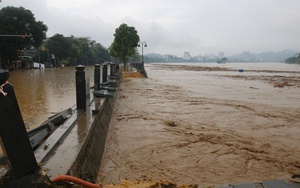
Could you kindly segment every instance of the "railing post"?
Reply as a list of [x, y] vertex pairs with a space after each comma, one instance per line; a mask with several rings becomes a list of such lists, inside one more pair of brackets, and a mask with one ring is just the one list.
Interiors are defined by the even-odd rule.
[[86, 68], [82, 65], [78, 65], [77, 67], [76, 65], [76, 99], [77, 109], [86, 109], [86, 85], [85, 74], [84, 69]]
[[7, 158], [9, 167], [12, 173], [12, 175], [18, 178], [23, 176], [38, 169], [38, 165], [35, 158], [34, 153], [29, 140], [25, 126], [13, 87], [7, 80], [9, 76], [9, 72], [0, 69], [0, 130], [0, 141], [3, 151]]
[[117, 73], [117, 67], [116, 69], [117, 65], [114, 61], [113, 66], [113, 72], [115, 76]]
[[100, 64], [95, 64], [94, 73], [94, 90], [100, 90], [100, 82], [101, 84], [100, 79]]
[[117, 60], [116, 65], [116, 69], [115, 70], [116, 72], [114, 73], [119, 73], [120, 65], [118, 64], [120, 64]]
[[110, 65], [110, 76], [114, 76], [114, 63], [111, 62]]
[[104, 63], [102, 69], [103, 74], [101, 75], [103, 76], [102, 79], [102, 83], [108, 82], [107, 81], [107, 68], [108, 64], [106, 63]]

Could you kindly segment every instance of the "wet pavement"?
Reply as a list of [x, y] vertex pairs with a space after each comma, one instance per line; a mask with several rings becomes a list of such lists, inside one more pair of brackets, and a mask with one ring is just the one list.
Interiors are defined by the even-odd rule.
[[46, 172], [51, 179], [59, 174], [67, 174], [72, 165], [75, 161], [85, 142], [87, 137], [90, 132], [91, 127], [94, 121], [97, 116], [93, 114], [93, 110], [99, 109], [105, 98], [94, 98], [91, 103], [85, 111], [81, 110], [74, 110], [72, 115], [62, 126], [58, 127], [52, 135], [36, 150], [35, 154], [37, 161], [43, 163], [43, 168]]

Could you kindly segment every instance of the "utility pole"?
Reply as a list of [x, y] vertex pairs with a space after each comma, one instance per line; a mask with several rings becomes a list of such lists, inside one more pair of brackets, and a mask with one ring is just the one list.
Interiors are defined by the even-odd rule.
[[143, 47], [147, 47], [147, 42], [145, 41], [141, 42], [138, 43], [139, 48], [141, 45], [142, 49], [142, 68], [144, 71], [144, 60], [143, 51]]

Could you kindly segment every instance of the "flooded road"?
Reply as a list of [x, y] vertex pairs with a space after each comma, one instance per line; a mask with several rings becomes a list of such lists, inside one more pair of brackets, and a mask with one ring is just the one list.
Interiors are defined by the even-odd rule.
[[[27, 130], [33, 129], [40, 125], [50, 117], [59, 112], [76, 105], [76, 91], [75, 74], [76, 70], [75, 67], [67, 67], [63, 69], [56, 68], [52, 69], [30, 70], [22, 70], [11, 72], [9, 72], [10, 76], [8, 80], [13, 86], [15, 91], [16, 95], [23, 119], [25, 123]], [[86, 78], [90, 78], [90, 86], [93, 86], [94, 66], [89, 66], [85, 68]], [[2, 149], [0, 146], [0, 154], [2, 153]]]
[[[179, 185], [186, 184], [215, 184], [269, 180], [275, 179], [288, 178], [293, 174], [300, 174], [300, 147], [299, 143], [300, 123], [300, 66], [296, 65], [274, 64], [229, 64], [171, 64], [166, 65], [158, 64], [145, 65], [149, 79], [124, 79], [120, 86], [109, 131], [106, 148], [99, 174], [99, 182], [106, 183], [112, 182], [117, 183], [122, 179], [146, 181], [168, 181]], [[244, 72], [238, 72], [241, 68]]]
[[[41, 124], [49, 117], [56, 113], [71, 107], [75, 105], [76, 103], [75, 73], [76, 71], [75, 67], [67, 67], [63, 69], [56, 68], [54, 69], [30, 70], [24, 70], [20, 71], [10, 72], [10, 76], [8, 81], [14, 86], [14, 88], [25, 125], [29, 130]], [[86, 77], [90, 79], [90, 82], [93, 82], [93, 75], [94, 67], [85, 67]], [[94, 83], [90, 83], [91, 87]]]

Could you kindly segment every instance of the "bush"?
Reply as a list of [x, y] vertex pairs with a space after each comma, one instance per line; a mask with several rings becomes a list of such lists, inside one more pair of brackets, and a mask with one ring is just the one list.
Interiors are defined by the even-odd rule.
[[67, 60], [61, 60], [60, 64], [66, 66], [67, 66], [71, 63]]

